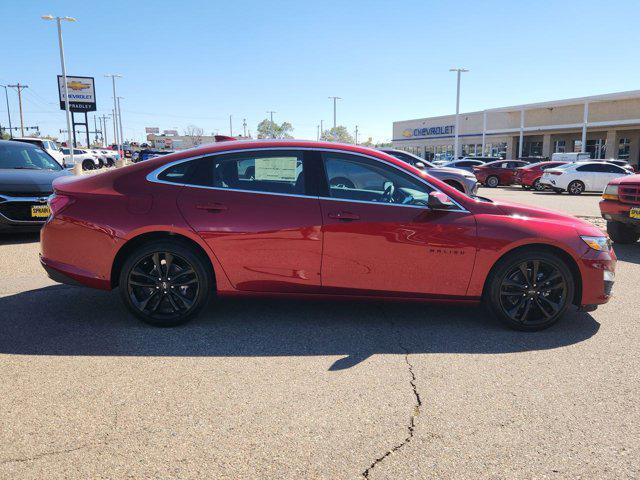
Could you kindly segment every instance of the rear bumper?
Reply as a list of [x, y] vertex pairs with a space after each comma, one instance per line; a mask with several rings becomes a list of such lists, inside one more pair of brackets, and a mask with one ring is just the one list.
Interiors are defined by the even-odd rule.
[[50, 259], [44, 258], [41, 253], [40, 261], [48, 276], [53, 280], [59, 283], [80, 286], [84, 286], [104, 290], [111, 290], [110, 280], [98, 278], [93, 274], [70, 265], [60, 263]]

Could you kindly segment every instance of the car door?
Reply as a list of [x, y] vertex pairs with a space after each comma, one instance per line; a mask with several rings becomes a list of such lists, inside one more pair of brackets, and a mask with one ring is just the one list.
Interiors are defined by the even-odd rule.
[[602, 191], [605, 189], [609, 182], [621, 176], [625, 176], [629, 173], [623, 168], [614, 164], [608, 163], [603, 163], [603, 168], [602, 179], [598, 186], [598, 191]]
[[[320, 187], [320, 202], [323, 219], [323, 239], [322, 287], [325, 292], [364, 295], [378, 294], [420, 296], [465, 296], [476, 255], [476, 224], [474, 216], [459, 206], [449, 210], [431, 210], [426, 205], [429, 194], [434, 188], [401, 168], [374, 158], [341, 152], [323, 152], [322, 161], [326, 177]], [[348, 182], [338, 183], [332, 180], [338, 177], [346, 178]]]
[[319, 289], [322, 244], [321, 215], [317, 192], [313, 192], [305, 179], [307, 163], [301, 150], [248, 150], [214, 155], [192, 161], [185, 186], [178, 197], [178, 206], [185, 219], [193, 229], [211, 248], [234, 287], [243, 291], [316, 293]]

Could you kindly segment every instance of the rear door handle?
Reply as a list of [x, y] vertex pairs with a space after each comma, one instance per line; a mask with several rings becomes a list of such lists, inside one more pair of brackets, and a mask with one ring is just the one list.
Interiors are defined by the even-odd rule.
[[210, 203], [208, 204], [200, 204], [196, 205], [197, 210], [198, 209], [205, 210], [211, 212], [219, 212], [228, 210], [228, 207], [226, 205], [218, 203]]
[[349, 212], [344, 211], [341, 211], [337, 212], [332, 212], [328, 214], [329, 218], [347, 221], [359, 220], [360, 216], [356, 214]]

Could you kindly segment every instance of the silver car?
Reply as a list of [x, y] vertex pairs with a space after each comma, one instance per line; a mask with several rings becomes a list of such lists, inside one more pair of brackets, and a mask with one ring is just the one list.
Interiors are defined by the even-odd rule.
[[417, 156], [405, 151], [390, 149], [379, 149], [382, 151], [416, 167], [427, 172], [430, 175], [438, 179], [471, 196], [477, 194], [478, 184], [477, 179], [474, 174], [461, 169], [437, 166]]

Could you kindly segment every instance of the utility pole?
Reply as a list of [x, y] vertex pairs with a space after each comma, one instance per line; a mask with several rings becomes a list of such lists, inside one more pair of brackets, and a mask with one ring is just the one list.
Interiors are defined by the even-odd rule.
[[246, 139], [247, 135], [247, 131], [246, 129], [247, 125], [246, 118], [243, 118], [243, 135]]
[[336, 128], [336, 104], [337, 100], [341, 100], [343, 98], [335, 96], [330, 96], [329, 99], [333, 99], [333, 128]]
[[232, 115], [229, 115], [229, 124], [230, 132], [230, 136], [233, 136], [232, 119]]
[[28, 88], [28, 85], [21, 85], [19, 82], [15, 85], [8, 85], [8, 87], [17, 89], [19, 104], [20, 120], [21, 136], [25, 137], [24, 136], [24, 128], [23, 113], [21, 97], [21, 91], [26, 88]]
[[271, 138], [274, 138], [274, 127], [273, 118], [273, 114], [278, 112], [272, 111], [267, 111], [268, 114], [270, 114], [270, 124]]
[[115, 109], [112, 109], [112, 113], [111, 116], [113, 120], [114, 137], [114, 141], [117, 147], [118, 149], [119, 147], [117, 127], [117, 117], [115, 113]]
[[103, 145], [105, 148], [108, 144], [107, 135], [107, 122], [108, 116], [106, 115], [102, 115], [104, 116], [99, 117], [101, 121], [102, 139]]
[[1, 86], [5, 89], [5, 94], [6, 102], [7, 112], [9, 127], [10, 138], [13, 138], [12, 133], [13, 127], [12, 129], [9, 103], [7, 89], [7, 85], [0, 85]]
[[[115, 140], [118, 150], [118, 156], [120, 157], [121, 149], [122, 139], [118, 137], [117, 129], [118, 119], [118, 109], [117, 105], [118, 101], [116, 91], [116, 86], [115, 79], [123, 76], [119, 74], [105, 74], [104, 76], [112, 79], [113, 99], [114, 105], [113, 109], [114, 129], [114, 136]], [[123, 158], [118, 158], [120, 162], [123, 166]]]
[[323, 120], [321, 120], [320, 123], [320, 138], [322, 138], [324, 132], [323, 127]]
[[358, 145], [358, 125], [356, 125], [355, 128], [355, 144]]
[[468, 72], [469, 70], [462, 68], [452, 68], [448, 71], [453, 72], [457, 72], [457, 83], [456, 106], [455, 127], [454, 156], [454, 160], [457, 160], [459, 155], [459, 116], [460, 94], [460, 89], [461, 73]]
[[317, 141], [319, 141], [320, 137], [320, 125], [317, 125]]

